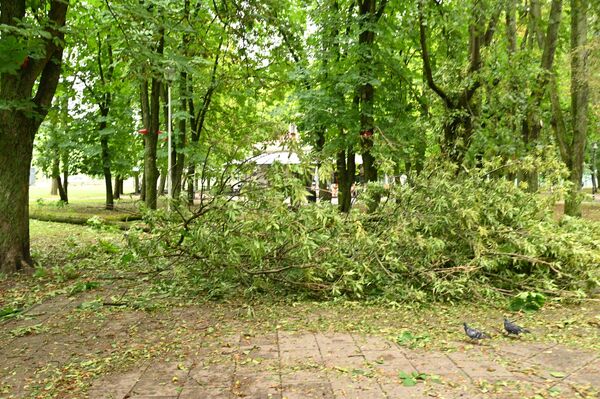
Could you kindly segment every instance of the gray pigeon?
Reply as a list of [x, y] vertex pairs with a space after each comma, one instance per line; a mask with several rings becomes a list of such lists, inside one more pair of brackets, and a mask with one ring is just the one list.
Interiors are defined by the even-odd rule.
[[486, 334], [482, 332], [472, 328], [468, 326], [466, 322], [464, 324], [463, 322], [465, 332], [468, 337], [474, 340], [487, 339], [491, 338]]
[[512, 334], [517, 335], [517, 336], [522, 333], [530, 333], [530, 331], [511, 322], [506, 318], [504, 318], [504, 328], [510, 336], [510, 334]]

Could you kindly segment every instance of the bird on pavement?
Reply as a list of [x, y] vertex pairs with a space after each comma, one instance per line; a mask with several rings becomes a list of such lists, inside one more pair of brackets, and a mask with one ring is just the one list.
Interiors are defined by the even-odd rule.
[[466, 335], [473, 340], [489, 339], [490, 337], [486, 334], [476, 329], [469, 327], [466, 322], [463, 324]]
[[504, 328], [509, 335], [512, 334], [517, 335], [517, 336], [522, 333], [530, 333], [530, 331], [513, 323], [506, 318], [504, 318]]

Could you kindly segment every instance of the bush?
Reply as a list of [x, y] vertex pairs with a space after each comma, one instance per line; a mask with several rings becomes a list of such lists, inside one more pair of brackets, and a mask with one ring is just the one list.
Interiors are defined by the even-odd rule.
[[[379, 298], [389, 302], [432, 299], [447, 300], [518, 293], [522, 291], [555, 295], [569, 293], [582, 296], [600, 284], [600, 225], [566, 217], [559, 223], [552, 215], [553, 196], [528, 193], [504, 178], [490, 179], [488, 173], [482, 170], [458, 175], [450, 169], [436, 168], [413, 178], [410, 185], [397, 186], [388, 191], [377, 188], [376, 196], [384, 195], [384, 200], [374, 212], [368, 213], [356, 209], [346, 216], [327, 204], [299, 206], [304, 194], [300, 182], [284, 178], [272, 179], [270, 188], [246, 183], [246, 191], [236, 200], [216, 194], [193, 212], [180, 206], [173, 214], [151, 213], [147, 221], [153, 225], [153, 240], [141, 240], [129, 237], [134, 249], [154, 261], [162, 256], [172, 265], [178, 288], [218, 298], [241, 289], [254, 293], [281, 291], [322, 297]], [[293, 207], [285, 204], [283, 192], [290, 194]]]

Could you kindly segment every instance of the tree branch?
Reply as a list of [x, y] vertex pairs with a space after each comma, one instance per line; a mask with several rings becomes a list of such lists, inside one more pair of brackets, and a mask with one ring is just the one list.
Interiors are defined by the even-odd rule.
[[426, 27], [423, 14], [423, 4], [424, 0], [419, 0], [418, 5], [419, 28], [420, 38], [420, 42], [422, 54], [423, 66], [425, 77], [429, 87], [442, 99], [448, 108], [453, 108], [454, 104], [447, 94], [438, 86], [433, 79], [429, 53], [428, 51], [426, 37]]

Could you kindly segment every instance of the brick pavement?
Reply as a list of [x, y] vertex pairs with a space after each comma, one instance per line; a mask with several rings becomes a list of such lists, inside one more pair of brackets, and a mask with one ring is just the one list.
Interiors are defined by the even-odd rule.
[[[597, 398], [600, 385], [600, 353], [576, 350], [562, 346], [515, 340], [474, 345], [467, 342], [458, 342], [451, 351], [431, 351], [404, 348], [381, 337], [342, 333], [317, 333], [279, 331], [263, 336], [249, 336], [245, 335], [224, 337], [202, 348], [201, 352], [183, 362], [158, 360], [147, 363], [144, 367], [125, 374], [105, 376], [90, 389], [90, 398], [139, 399], [199, 399], [268, 398], [291, 399], [326, 398], [338, 399], [447, 398], [523, 398], [536, 396], [564, 398], [577, 397]], [[399, 376], [399, 372], [427, 374], [413, 386], [405, 386]]]

